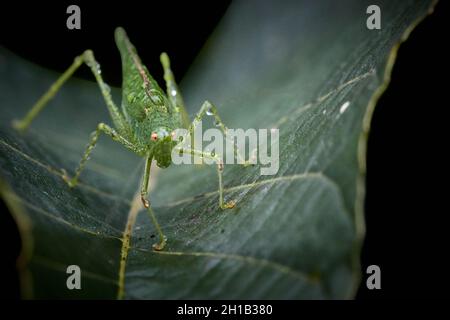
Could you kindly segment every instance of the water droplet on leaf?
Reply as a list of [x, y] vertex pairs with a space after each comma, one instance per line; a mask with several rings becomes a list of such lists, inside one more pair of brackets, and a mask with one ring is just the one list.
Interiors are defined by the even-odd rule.
[[342, 114], [342, 113], [346, 111], [350, 104], [349, 100], [348, 102], [347, 100], [340, 108], [339, 112]]

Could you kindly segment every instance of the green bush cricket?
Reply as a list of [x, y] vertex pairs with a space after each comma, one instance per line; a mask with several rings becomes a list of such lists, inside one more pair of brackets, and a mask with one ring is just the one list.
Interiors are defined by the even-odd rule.
[[[120, 52], [122, 63], [122, 99], [121, 110], [116, 106], [112, 99], [109, 88], [105, 83], [101, 75], [100, 68], [91, 50], [87, 50], [81, 55], [76, 57], [73, 63], [35, 104], [22, 120], [14, 121], [13, 126], [20, 131], [25, 131], [34, 119], [38, 115], [64, 84], [83, 63], [89, 67], [94, 75], [99, 86], [114, 125], [114, 129], [104, 123], [99, 123], [93, 133], [73, 177], [69, 177], [64, 170], [63, 178], [70, 187], [76, 187], [80, 175], [101, 133], [105, 134], [128, 149], [145, 158], [146, 162], [141, 188], [141, 199], [159, 235], [159, 242], [153, 245], [154, 250], [161, 250], [165, 247], [166, 239], [148, 200], [149, 179], [152, 160], [156, 160], [158, 167], [167, 168], [171, 163], [171, 153], [177, 142], [174, 132], [179, 128], [185, 128], [192, 135], [196, 126], [206, 114], [214, 116], [216, 124], [226, 136], [227, 129], [218, 115], [216, 107], [209, 102], [205, 101], [191, 124], [185, 108], [183, 100], [170, 67], [170, 62], [166, 53], [161, 54], [160, 59], [163, 67], [167, 94], [162, 90], [141, 61], [134, 47], [129, 40], [124, 30], [120, 27], [115, 30], [115, 42]], [[219, 181], [219, 206], [223, 209], [235, 207], [234, 201], [224, 203], [222, 175], [224, 165], [220, 157], [211, 153], [196, 150], [191, 148], [176, 148], [177, 152], [189, 154], [211, 159], [216, 163]], [[186, 137], [179, 137], [180, 141]]]

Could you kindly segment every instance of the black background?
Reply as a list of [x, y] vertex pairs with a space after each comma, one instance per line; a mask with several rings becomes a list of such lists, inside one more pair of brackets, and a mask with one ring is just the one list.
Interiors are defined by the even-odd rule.
[[[448, 107], [445, 90], [448, 85], [448, 63], [444, 57], [450, 57], [444, 43], [448, 40], [445, 29], [445, 14], [448, 9], [443, 3], [439, 3], [434, 14], [416, 28], [408, 41], [401, 46], [393, 72], [391, 84], [380, 100], [374, 112], [368, 146], [366, 213], [367, 234], [362, 253], [362, 271], [372, 264], [379, 265], [382, 273], [381, 290], [366, 290], [364, 276], [356, 299], [389, 298], [431, 298], [448, 297], [449, 282], [446, 262], [448, 238], [448, 206], [445, 197], [447, 191], [446, 144], [448, 121], [445, 112]], [[102, 66], [102, 73], [106, 81], [113, 86], [120, 86], [121, 78], [120, 58], [114, 44], [113, 29], [120, 24], [133, 36], [132, 40], [146, 64], [160, 83], [163, 79], [159, 64], [159, 52], [168, 51], [178, 79], [182, 77], [229, 5], [229, 1], [189, 1], [163, 4], [152, 1], [129, 1], [121, 7], [100, 2], [95, 5], [82, 1], [73, 1], [81, 7], [81, 30], [68, 30], [64, 27], [67, 19], [66, 8], [71, 3], [60, 1], [50, 4], [17, 2], [0, 5], [0, 44], [27, 59], [60, 72], [66, 69], [75, 55], [88, 48], [93, 49]], [[3, 269], [1, 295], [7, 298], [19, 298], [17, 275], [15, 271], [15, 260], [20, 249], [20, 241], [14, 222], [2, 202], [0, 221], [1, 228], [0, 241], [4, 244], [1, 264]], [[93, 80], [88, 68], [81, 68], [77, 76]]]

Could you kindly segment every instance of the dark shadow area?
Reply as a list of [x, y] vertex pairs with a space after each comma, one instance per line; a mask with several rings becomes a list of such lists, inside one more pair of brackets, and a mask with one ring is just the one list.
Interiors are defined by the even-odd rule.
[[[448, 238], [448, 206], [445, 199], [446, 187], [445, 147], [449, 144], [444, 139], [449, 135], [445, 133], [448, 124], [446, 94], [448, 83], [446, 79], [449, 53], [446, 44], [446, 13], [448, 9], [442, 0], [437, 6], [435, 12], [418, 25], [406, 42], [401, 45], [393, 71], [390, 85], [379, 101], [374, 113], [368, 144], [367, 182], [367, 193], [365, 206], [367, 233], [362, 255], [363, 280], [357, 298], [438, 298], [448, 296], [447, 288], [450, 284], [446, 272], [446, 261]], [[377, 264], [381, 269], [381, 290], [368, 290], [365, 283], [367, 266]]]
[[[25, 5], [19, 1], [3, 3], [0, 14], [0, 44], [17, 54], [35, 63], [58, 72], [66, 70], [75, 57], [87, 49], [92, 49], [101, 66], [102, 74], [109, 85], [121, 87], [121, 67], [120, 56], [114, 41], [114, 29], [120, 25], [125, 28], [145, 65], [159, 83], [164, 84], [162, 68], [159, 59], [160, 52], [166, 51], [171, 58], [173, 69], [178, 79], [181, 79], [228, 7], [230, 1], [222, 0], [220, 1], [130, 1], [115, 4], [104, 1], [76, 1], [81, 11], [81, 30], [69, 30], [66, 26], [66, 21], [69, 16], [65, 11], [74, 1], [29, 2]], [[93, 80], [92, 72], [84, 66], [77, 71], [77, 76]]]
[[2, 228], [2, 232], [0, 237], [0, 241], [3, 245], [3, 250], [1, 266], [2, 287], [0, 299], [20, 299], [19, 280], [16, 266], [16, 262], [21, 250], [21, 239], [16, 224], [2, 199], [0, 199], [0, 225]]

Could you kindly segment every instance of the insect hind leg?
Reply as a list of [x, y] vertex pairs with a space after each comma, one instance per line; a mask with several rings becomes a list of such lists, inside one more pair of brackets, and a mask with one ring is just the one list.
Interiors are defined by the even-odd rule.
[[109, 87], [103, 80], [99, 65], [95, 59], [92, 50], [87, 50], [81, 55], [76, 57], [71, 65], [50, 87], [33, 106], [23, 119], [13, 121], [13, 126], [20, 131], [25, 131], [34, 119], [57, 93], [63, 85], [75, 72], [84, 62], [88, 66], [89, 66], [96, 79], [101, 91], [114, 124], [114, 125], [120, 134], [128, 138], [131, 136], [129, 126], [125, 119], [113, 101], [111, 96]]

